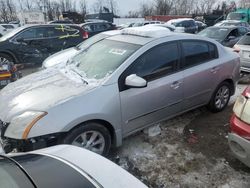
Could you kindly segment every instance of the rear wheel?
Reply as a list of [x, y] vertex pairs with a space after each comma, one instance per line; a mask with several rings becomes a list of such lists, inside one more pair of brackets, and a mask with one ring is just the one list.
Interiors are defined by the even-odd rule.
[[111, 144], [111, 138], [110, 134], [108, 130], [105, 126], [102, 125], [97, 123], [91, 122], [92, 123], [87, 123], [75, 129], [74, 129], [70, 132], [69, 133], [64, 140], [64, 144], [69, 144], [84, 148], [101, 155], [107, 155], [109, 151]]
[[232, 91], [231, 90], [230, 84], [227, 82], [222, 82], [217, 88], [214, 93], [208, 105], [209, 110], [213, 112], [219, 112], [225, 109], [230, 99]]

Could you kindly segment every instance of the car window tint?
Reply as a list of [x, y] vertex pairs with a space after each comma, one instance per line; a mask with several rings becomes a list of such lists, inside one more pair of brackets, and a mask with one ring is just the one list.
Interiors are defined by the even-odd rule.
[[0, 187], [7, 188], [34, 188], [33, 184], [32, 184], [28, 178], [20, 168], [13, 162], [7, 159], [0, 157]]
[[240, 27], [239, 29], [239, 33], [241, 36], [245, 34], [246, 32], [247, 34], [247, 29], [243, 27]]
[[54, 30], [54, 35], [56, 36], [63, 37], [76, 36], [80, 36], [80, 31], [77, 29], [73, 27], [64, 25], [59, 25], [53, 28]]
[[217, 57], [216, 53], [217, 51], [215, 46], [211, 44], [210, 45], [206, 42], [196, 41], [184, 41], [186, 42], [182, 42], [182, 46], [184, 55], [185, 63], [184, 67], [191, 67], [208, 61]]
[[36, 34], [36, 32], [34, 28], [28, 28], [30, 29], [26, 29], [26, 30], [19, 34], [17, 38], [29, 39], [34, 38], [35, 38]]
[[150, 80], [164, 76], [172, 73], [176, 71], [176, 68], [179, 58], [178, 48], [177, 43], [170, 43], [162, 45], [154, 47], [154, 48], [145, 53], [137, 59], [129, 69], [129, 75], [131, 74], [135, 74], [139, 76], [144, 78], [149, 81]]
[[250, 45], [250, 34], [247, 34], [241, 38], [237, 44], [242, 45]]
[[94, 30], [94, 26], [92, 25], [85, 25], [84, 24], [83, 29], [88, 32], [93, 32]]
[[18, 35], [17, 38], [29, 39], [44, 38], [46, 37], [46, 33], [45, 31], [46, 29], [42, 27], [37, 27], [39, 28], [31, 28], [27, 29], [23, 32]]
[[238, 29], [234, 29], [228, 34], [227, 38], [229, 38], [231, 36], [238, 37], [239, 35]]

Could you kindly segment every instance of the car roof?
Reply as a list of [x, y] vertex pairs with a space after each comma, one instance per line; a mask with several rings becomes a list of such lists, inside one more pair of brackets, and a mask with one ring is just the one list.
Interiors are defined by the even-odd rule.
[[207, 28], [212, 28], [225, 29], [233, 29], [242, 27], [244, 26], [235, 26], [232, 25], [228, 26], [211, 26]]
[[[178, 33], [169, 31], [169, 30], [162, 27], [150, 27], [142, 26], [144, 27], [127, 28], [122, 30], [122, 33], [120, 34], [109, 37], [106, 39], [113, 40], [123, 42], [131, 43], [133, 44], [144, 45], [153, 41], [157, 40], [161, 38], [167, 38], [177, 40], [181, 39], [208, 40], [210, 41], [210, 39], [208, 39], [202, 36], [184, 33]], [[134, 29], [135, 31], [132, 30]], [[145, 33], [148, 32], [150, 33]], [[165, 33], [164, 31], [165, 29]], [[144, 30], [144, 34], [143, 32]], [[152, 32], [152, 36], [151, 34]]]

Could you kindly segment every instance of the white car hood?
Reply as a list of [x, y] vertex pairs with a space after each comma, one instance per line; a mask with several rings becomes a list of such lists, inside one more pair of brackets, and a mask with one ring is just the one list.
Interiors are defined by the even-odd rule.
[[142, 183], [136, 178], [117, 165], [103, 157], [85, 149], [74, 146], [61, 145], [31, 152], [32, 153], [44, 154], [47, 155], [57, 157], [61, 159], [69, 162], [77, 167], [91, 176], [99, 183], [105, 188], [149, 188]]
[[[3, 89], [0, 93], [0, 119], [6, 122], [10, 122], [13, 117], [22, 113], [26, 111], [47, 111], [51, 107], [65, 102], [73, 97], [88, 91], [97, 86], [92, 84], [88, 85], [84, 84], [80, 78], [80, 77], [69, 73], [65, 74], [62, 70], [51, 68], [30, 75], [10, 84]], [[74, 78], [74, 80], [71, 79]]]
[[71, 47], [73, 48], [69, 48], [56, 53], [50, 56], [46, 59], [44, 60], [43, 64], [43, 68], [47, 68], [57, 65], [62, 64], [66, 64], [66, 63], [68, 60], [79, 52], [75, 47]]

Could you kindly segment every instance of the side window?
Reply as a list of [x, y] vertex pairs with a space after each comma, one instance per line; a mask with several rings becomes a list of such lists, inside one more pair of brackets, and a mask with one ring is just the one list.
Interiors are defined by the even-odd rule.
[[144, 78], [148, 81], [167, 75], [173, 73], [177, 70], [177, 68], [179, 57], [178, 48], [177, 43], [167, 43], [169, 44], [160, 45], [153, 48], [145, 53], [141, 56], [129, 67], [127, 75], [134, 74]]
[[46, 33], [46, 29], [42, 27], [37, 27], [39, 28], [30, 28], [21, 33], [16, 37], [17, 39], [22, 38], [25, 40], [34, 39], [38, 39], [45, 38], [47, 37]]
[[231, 36], [238, 37], [239, 34], [238, 29], [235, 29], [231, 31], [228, 36], [229, 38]]
[[247, 31], [247, 29], [243, 27], [240, 27], [239, 30], [239, 34], [240, 36], [245, 35], [245, 34]]
[[52, 38], [52, 36], [57, 37], [69, 37], [74, 35], [75, 36], [79, 35], [79, 30], [75, 28], [69, 26], [61, 25], [62, 26], [58, 26], [50, 29], [50, 33], [49, 33]]
[[21, 33], [15, 38], [19, 39], [21, 38], [26, 39], [30, 39], [35, 38], [36, 34], [35, 28], [30, 28], [28, 29], [27, 29]]
[[217, 58], [217, 50], [215, 46], [206, 42], [198, 41], [184, 41], [186, 42], [182, 42], [182, 47], [184, 55], [185, 65], [184, 63], [184, 68], [186, 68], [194, 66], [208, 61], [213, 59]]

